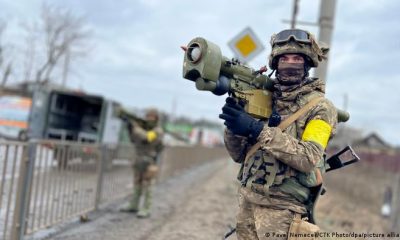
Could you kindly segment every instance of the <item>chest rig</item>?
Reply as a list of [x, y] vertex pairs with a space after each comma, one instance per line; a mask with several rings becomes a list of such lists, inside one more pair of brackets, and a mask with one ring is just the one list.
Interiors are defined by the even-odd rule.
[[[243, 163], [239, 176], [242, 186], [251, 187], [252, 190], [259, 193], [268, 193], [270, 187], [274, 185], [281, 186], [290, 193], [304, 187], [303, 192], [309, 190], [306, 188], [313, 184], [313, 173], [307, 174], [301, 173], [293, 169], [287, 165], [277, 160], [266, 151], [260, 150], [261, 146], [260, 141], [250, 148]], [[279, 128], [286, 133], [296, 137], [302, 133], [303, 129], [298, 128], [305, 128], [293, 123], [303, 115], [307, 113], [317, 105], [324, 97], [320, 96], [310, 95], [311, 100], [308, 101], [304, 106], [281, 122], [278, 127]], [[305, 192], [299, 200], [303, 200], [307, 197]], [[293, 177], [297, 179], [295, 182]]]

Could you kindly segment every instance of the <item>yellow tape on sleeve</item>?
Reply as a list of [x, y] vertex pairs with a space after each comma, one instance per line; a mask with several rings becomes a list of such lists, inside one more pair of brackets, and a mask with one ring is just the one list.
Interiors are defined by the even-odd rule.
[[146, 137], [147, 135], [147, 141], [150, 143], [154, 141], [154, 139], [155, 141], [157, 137], [157, 133], [154, 131], [147, 131]]
[[307, 125], [303, 133], [302, 140], [305, 141], [309, 141], [314, 142], [319, 144], [325, 149], [327, 145], [329, 138], [330, 137], [332, 128], [329, 124], [322, 120], [311, 120]]

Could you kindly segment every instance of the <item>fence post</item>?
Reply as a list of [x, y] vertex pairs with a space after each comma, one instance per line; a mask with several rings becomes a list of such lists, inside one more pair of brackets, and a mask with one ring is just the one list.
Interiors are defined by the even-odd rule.
[[11, 236], [11, 240], [18, 240], [23, 239], [28, 218], [27, 217], [29, 209], [28, 202], [29, 204], [29, 197], [30, 189], [32, 182], [35, 162], [36, 156], [36, 151], [37, 143], [33, 141], [29, 141], [28, 147], [24, 146], [20, 165], [20, 169], [18, 179], [16, 202], [14, 212]]
[[107, 158], [107, 145], [105, 144], [101, 144], [99, 148], [100, 154], [100, 156], [98, 160], [97, 177], [97, 182], [96, 189], [95, 200], [94, 204], [95, 210], [98, 210], [99, 204], [100, 204], [103, 186], [104, 178], [104, 174]]

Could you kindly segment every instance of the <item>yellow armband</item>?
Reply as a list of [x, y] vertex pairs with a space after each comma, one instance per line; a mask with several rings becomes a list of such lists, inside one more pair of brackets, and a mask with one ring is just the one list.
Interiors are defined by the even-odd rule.
[[314, 142], [319, 144], [325, 149], [326, 147], [331, 134], [332, 127], [329, 124], [322, 120], [312, 120], [307, 124], [302, 136], [302, 140], [305, 141], [309, 141]]
[[146, 138], [147, 136], [147, 141], [150, 143], [156, 140], [157, 136], [157, 133], [154, 131], [147, 131]]

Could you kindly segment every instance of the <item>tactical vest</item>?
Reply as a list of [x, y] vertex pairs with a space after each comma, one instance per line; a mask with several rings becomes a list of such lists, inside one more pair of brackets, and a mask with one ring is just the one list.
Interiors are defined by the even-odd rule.
[[158, 126], [153, 129], [152, 130], [156, 132], [157, 136], [156, 140], [150, 143], [145, 138], [144, 140], [144, 136], [138, 136], [134, 134], [133, 135], [132, 137], [135, 144], [136, 149], [136, 153], [139, 158], [147, 157], [150, 158], [155, 158], [162, 149], [163, 145], [162, 141], [163, 131], [161, 127]]
[[[247, 162], [243, 163], [238, 177], [242, 184], [242, 186], [250, 187], [255, 192], [262, 194], [267, 194], [271, 186], [278, 187], [283, 191], [293, 196], [299, 201], [304, 202], [307, 200], [310, 192], [309, 187], [316, 186], [317, 179], [314, 171], [307, 173], [303, 173], [296, 170], [287, 165], [282, 162], [277, 160], [267, 152], [259, 149], [249, 158]], [[308, 112], [287, 127], [283, 132], [292, 136], [300, 140], [301, 138], [307, 123], [310, 112]], [[303, 97], [297, 101], [301, 108], [312, 99], [322, 95], [313, 92]], [[322, 158], [317, 165], [322, 173], [324, 170], [324, 162]]]

